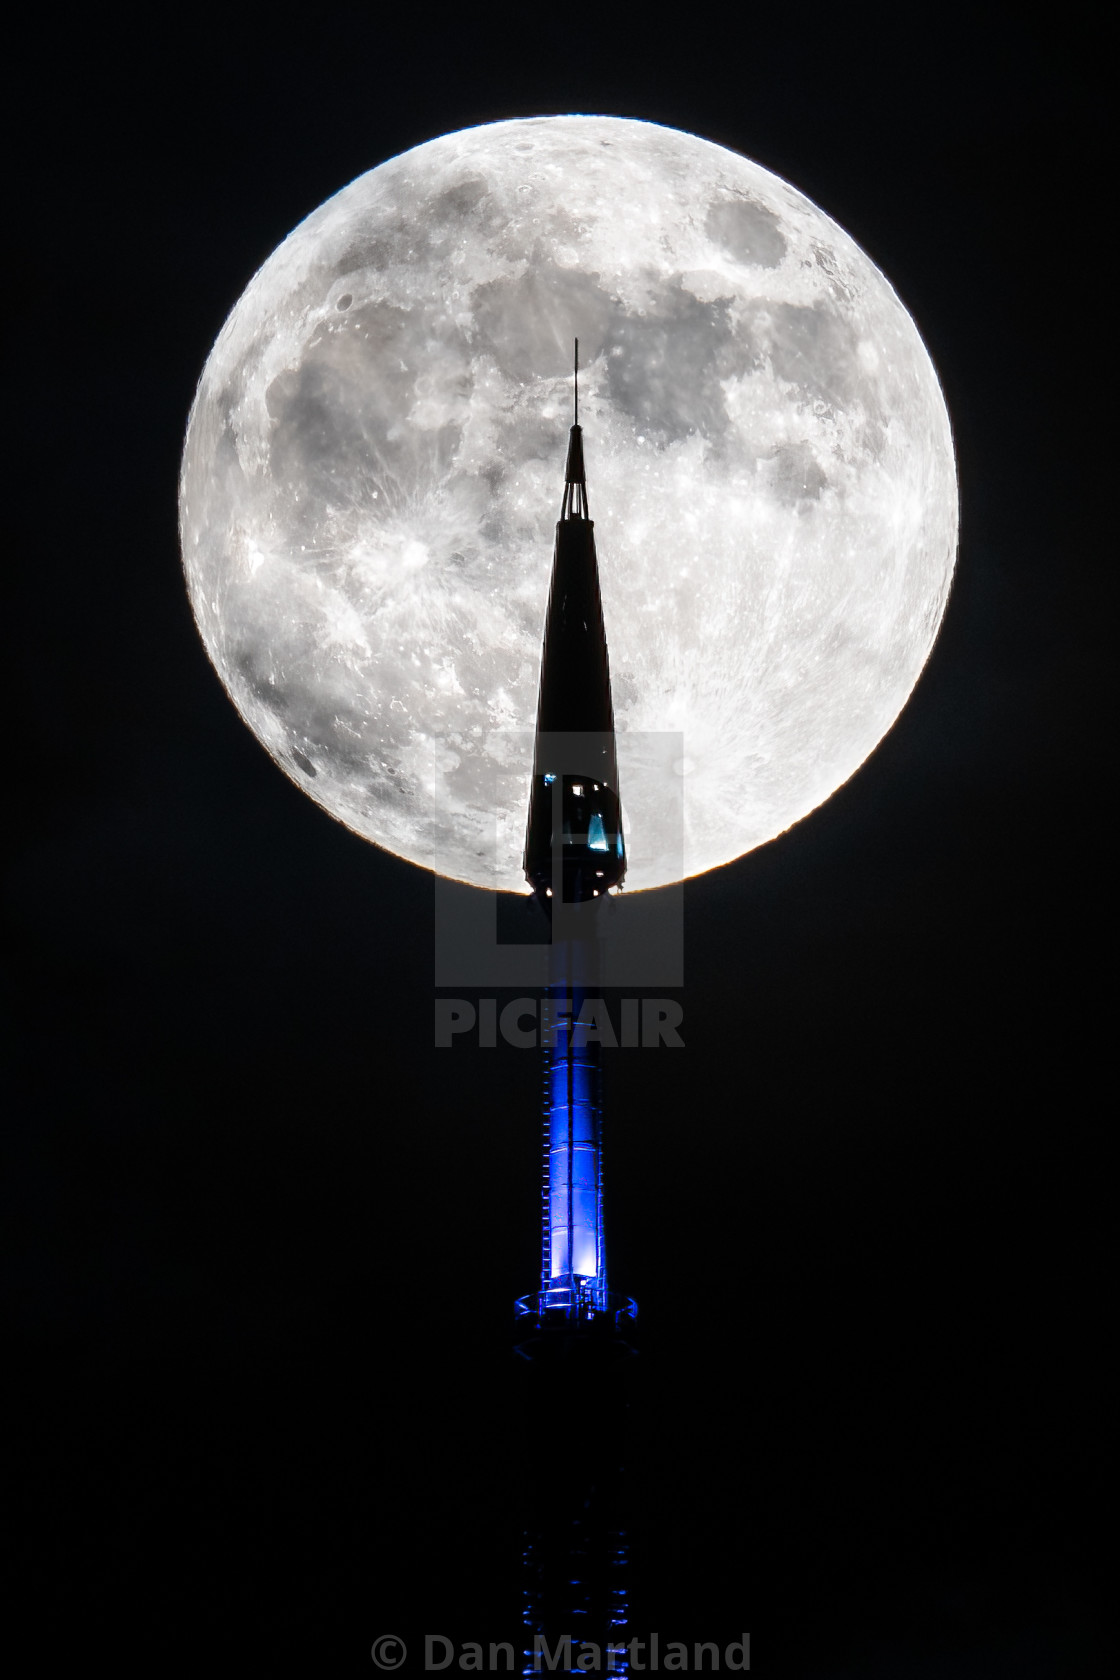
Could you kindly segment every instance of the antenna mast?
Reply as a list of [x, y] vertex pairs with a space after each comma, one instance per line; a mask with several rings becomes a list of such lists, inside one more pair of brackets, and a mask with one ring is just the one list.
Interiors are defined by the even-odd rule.
[[582, 434], [578, 419], [578, 337], [575, 341], [574, 362], [574, 421], [570, 430], [569, 445], [565, 475], [565, 485], [560, 520], [567, 521], [575, 519], [589, 521], [589, 515], [583, 457]]

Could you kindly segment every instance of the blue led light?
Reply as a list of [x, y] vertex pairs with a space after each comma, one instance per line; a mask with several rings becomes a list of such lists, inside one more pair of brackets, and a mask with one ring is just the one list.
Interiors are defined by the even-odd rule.
[[553, 785], [556, 779], [555, 774], [551, 773], [546, 773], [544, 776], [544, 781], [545, 785]]
[[596, 812], [591, 815], [588, 836], [588, 844], [590, 849], [605, 852], [609, 852], [609, 844], [605, 832], [602, 816]]
[[578, 992], [570, 999], [558, 1000], [548, 1060], [546, 1091], [547, 1146], [545, 1204], [547, 1226], [542, 1291], [557, 1293], [556, 1305], [571, 1311], [593, 1311], [602, 1304], [599, 1298], [605, 1285], [603, 1254], [598, 1075], [594, 1045], [573, 1043], [572, 1024], [579, 1012], [581, 1000]]
[[587, 1051], [572, 1047], [568, 1028], [559, 1029], [549, 1077], [549, 1192], [551, 1280], [572, 1274], [595, 1279], [599, 1272], [599, 1212], [598, 1129], [594, 1085], [595, 1070]]

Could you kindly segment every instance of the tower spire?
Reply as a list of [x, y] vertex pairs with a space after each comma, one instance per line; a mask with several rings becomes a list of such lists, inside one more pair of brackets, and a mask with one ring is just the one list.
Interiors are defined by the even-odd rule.
[[524, 858], [525, 876], [551, 922], [546, 985], [541, 1002], [541, 1043], [544, 1060], [540, 1286], [516, 1303], [517, 1350], [530, 1363], [534, 1426], [541, 1434], [542, 1450], [530, 1456], [540, 1473], [537, 1502], [525, 1534], [525, 1630], [554, 1641], [582, 1628], [594, 1646], [625, 1650], [627, 1538], [621, 1476], [625, 1367], [632, 1352], [637, 1303], [609, 1291], [604, 1218], [602, 1044], [603, 1010], [599, 953], [610, 913], [605, 901], [625, 872], [610, 675], [592, 520], [588, 513], [578, 409], [578, 339], [574, 359], [573, 415], [544, 631], [534, 760]]
[[[618, 773], [608, 655], [592, 521], [588, 511], [581, 429], [576, 419], [570, 430], [563, 499], [556, 531], [551, 583], [543, 639], [534, 764], [524, 859], [525, 876], [546, 909], [555, 896], [570, 904], [590, 901], [622, 883], [626, 865], [618, 791]], [[578, 343], [576, 339], [574, 373], [578, 382]], [[574, 411], [578, 416], [578, 383], [574, 395]]]
[[[596, 951], [603, 932], [596, 920], [604, 898], [623, 881], [626, 869], [608, 655], [593, 527], [587, 509], [581, 429], [576, 417], [570, 431], [563, 502], [557, 526], [542, 651], [535, 748], [524, 858], [525, 876], [552, 923], [548, 985], [541, 1015], [546, 1064], [546, 1149], [540, 1293], [519, 1303], [519, 1312], [530, 1324], [595, 1322], [607, 1328], [633, 1316], [633, 1303], [621, 1303], [608, 1293], [603, 1229], [599, 1037], [585, 1032], [584, 1002], [599, 1006]], [[578, 384], [574, 393], [574, 413], [578, 418]], [[578, 340], [573, 371], [578, 382]]]
[[578, 337], [575, 341], [574, 364], [574, 420], [570, 431], [565, 476], [565, 486], [561, 512], [561, 521], [590, 520], [587, 495], [582, 440], [582, 429], [579, 424], [578, 377]]

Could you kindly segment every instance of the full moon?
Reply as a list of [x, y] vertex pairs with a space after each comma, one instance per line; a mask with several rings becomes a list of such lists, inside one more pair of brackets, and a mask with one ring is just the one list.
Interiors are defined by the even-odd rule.
[[936, 374], [912, 320], [881, 272], [837, 223], [790, 185], [744, 157], [689, 134], [630, 119], [572, 116], [500, 122], [439, 137], [362, 175], [303, 221], [259, 270], [230, 315], [205, 366], [189, 421], [180, 482], [181, 547], [193, 609], [207, 651], [242, 717], [286, 773], [351, 830], [405, 858], [482, 887], [524, 892], [521, 858], [542, 631], [572, 400], [572, 338], [581, 341], [580, 412], [609, 646], [630, 861], [627, 887], [652, 887], [726, 863], [790, 828], [850, 777], [890, 728], [922, 672], [944, 611], [957, 545], [957, 490], [950, 424]]

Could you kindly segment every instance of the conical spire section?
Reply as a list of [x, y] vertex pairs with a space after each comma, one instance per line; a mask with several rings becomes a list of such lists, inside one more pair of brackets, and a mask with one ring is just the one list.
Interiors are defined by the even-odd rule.
[[588, 513], [582, 435], [578, 420], [578, 345], [575, 341], [576, 417], [570, 432], [561, 515], [557, 523], [552, 574], [543, 642], [534, 768], [525, 853], [526, 878], [542, 898], [551, 898], [563, 880], [564, 902], [582, 902], [620, 884], [626, 869], [618, 794], [618, 774], [608, 656], [593, 525]]

